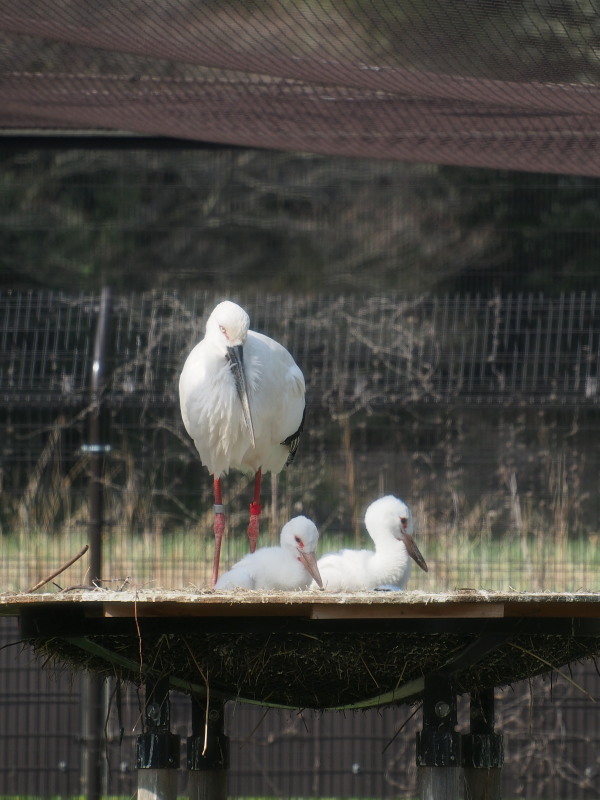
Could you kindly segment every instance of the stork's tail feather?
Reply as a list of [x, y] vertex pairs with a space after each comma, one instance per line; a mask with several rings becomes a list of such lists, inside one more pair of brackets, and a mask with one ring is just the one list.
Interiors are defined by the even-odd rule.
[[280, 443], [283, 446], [288, 447], [289, 453], [285, 466], [289, 466], [294, 460], [304, 428], [306, 407], [303, 411], [303, 416], [297, 431], [289, 436]]

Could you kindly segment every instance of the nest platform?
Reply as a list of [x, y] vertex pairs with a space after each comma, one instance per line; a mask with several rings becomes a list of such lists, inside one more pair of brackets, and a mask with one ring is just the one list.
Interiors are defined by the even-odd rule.
[[421, 698], [426, 676], [440, 672], [450, 675], [458, 693], [505, 686], [600, 655], [600, 593], [503, 593], [468, 590], [435, 594], [416, 592], [375, 592], [332, 595], [313, 591], [288, 593], [132, 590], [116, 592], [97, 589], [45, 594], [0, 594], [0, 614], [20, 617], [21, 635], [46, 662], [75, 671], [85, 670], [139, 684], [166, 676], [174, 689], [203, 697], [209, 689], [210, 697], [284, 708], [355, 709], [415, 702]]

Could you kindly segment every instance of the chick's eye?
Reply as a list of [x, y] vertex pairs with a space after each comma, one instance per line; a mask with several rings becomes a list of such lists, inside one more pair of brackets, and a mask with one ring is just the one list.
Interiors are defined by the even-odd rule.
[[220, 325], [219, 324], [219, 329], [225, 336], [226, 334], [226, 328], [224, 326]]
[[407, 527], [408, 523], [408, 519], [405, 517], [404, 517], [400, 520], [403, 527]]
[[295, 540], [297, 544], [301, 547], [304, 547], [303, 542], [301, 538], [297, 536], [295, 536]]

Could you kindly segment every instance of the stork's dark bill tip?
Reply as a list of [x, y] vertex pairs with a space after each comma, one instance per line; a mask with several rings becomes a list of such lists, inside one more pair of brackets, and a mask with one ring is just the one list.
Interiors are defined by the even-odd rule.
[[428, 566], [412, 536], [404, 532], [403, 539], [407, 551], [409, 555], [418, 565], [423, 571], [428, 572]]

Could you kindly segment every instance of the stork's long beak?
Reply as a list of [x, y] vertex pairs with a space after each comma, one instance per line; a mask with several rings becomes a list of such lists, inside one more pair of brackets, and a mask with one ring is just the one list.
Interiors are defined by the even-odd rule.
[[411, 535], [403, 531], [402, 536], [402, 540], [410, 557], [417, 563], [420, 568], [426, 572], [428, 572], [428, 567], [415, 541]]
[[255, 445], [255, 439], [250, 409], [247, 387], [243, 363], [243, 349], [242, 345], [232, 346], [227, 348], [227, 355], [231, 365], [231, 369], [235, 380], [237, 392], [241, 403], [245, 423], [249, 431], [253, 448]]
[[300, 560], [318, 585], [320, 589], [323, 589], [323, 583], [318, 569], [316, 557], [314, 553], [309, 553], [305, 552], [299, 548], [297, 548]]

